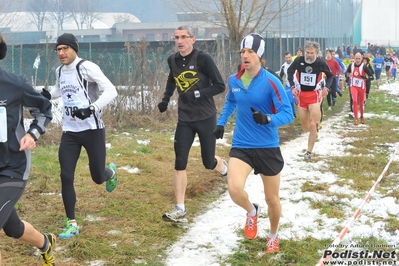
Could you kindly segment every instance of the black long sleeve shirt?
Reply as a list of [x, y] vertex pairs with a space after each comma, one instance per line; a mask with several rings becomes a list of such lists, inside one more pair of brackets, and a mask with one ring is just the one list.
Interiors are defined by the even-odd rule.
[[[212, 97], [225, 91], [225, 85], [221, 75], [215, 63], [209, 54], [194, 49], [188, 56], [183, 56], [179, 53], [170, 56], [167, 61], [170, 70], [164, 94], [163, 100], [168, 102], [178, 85], [180, 89], [177, 89], [180, 97], [184, 92], [188, 98], [196, 101], [184, 102], [179, 98], [179, 111], [178, 109], [179, 120], [189, 122], [202, 120], [217, 112]], [[193, 72], [194, 76], [189, 78], [194, 79], [200, 76], [205, 77], [209, 80], [202, 80], [199, 83], [192, 86], [188, 83], [186, 88], [182, 88], [177, 82], [182, 83], [186, 77], [176, 77], [176, 72]], [[200, 93], [200, 97], [196, 99], [194, 97], [194, 90], [198, 90]], [[192, 57], [198, 52], [197, 59]], [[173, 69], [175, 65], [179, 69]], [[175, 63], [171, 62], [174, 57]], [[198, 72], [202, 75], [197, 75], [196, 72]], [[209, 110], [211, 107], [212, 111]]]
[[31, 129], [36, 129], [42, 135], [45, 131], [45, 126], [52, 120], [51, 105], [50, 101], [34, 90], [34, 89], [26, 80], [19, 76], [12, 74], [0, 69], [0, 127], [0, 175], [7, 176], [27, 181], [31, 167], [30, 156], [31, 154], [29, 150], [19, 151], [21, 138], [26, 134], [24, 126], [23, 107], [26, 107], [34, 118], [30, 126]]

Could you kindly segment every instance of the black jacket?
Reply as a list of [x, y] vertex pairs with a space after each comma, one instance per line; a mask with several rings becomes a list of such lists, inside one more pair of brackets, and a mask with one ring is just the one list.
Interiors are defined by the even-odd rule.
[[52, 120], [51, 105], [50, 101], [34, 90], [34, 89], [26, 80], [19, 76], [12, 74], [0, 69], [0, 123], [2, 123], [0, 130], [0, 175], [24, 180], [28, 179], [31, 164], [30, 159], [30, 150], [19, 151], [21, 138], [27, 133], [24, 126], [23, 107], [26, 107], [32, 116], [33, 120], [30, 125], [30, 129], [36, 129], [42, 135], [45, 131], [45, 126]]

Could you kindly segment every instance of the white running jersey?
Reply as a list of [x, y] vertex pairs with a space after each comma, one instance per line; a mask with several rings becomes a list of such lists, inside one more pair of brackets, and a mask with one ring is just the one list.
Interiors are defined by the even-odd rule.
[[287, 72], [289, 67], [291, 66], [292, 62], [289, 64], [286, 62], [281, 66], [280, 71], [283, 70], [285, 77], [286, 86], [291, 87], [289, 82], [288, 80], [288, 76]]
[[[81, 59], [77, 57], [74, 62], [69, 65], [60, 66], [56, 71], [57, 79], [55, 87], [51, 92], [52, 98], [58, 97], [62, 97], [63, 107], [62, 106], [63, 118], [63, 131], [81, 132], [86, 130], [101, 129], [105, 127], [101, 116], [101, 108], [113, 100], [117, 95], [115, 87], [103, 73], [97, 65], [89, 61], [85, 61], [80, 64], [79, 69], [82, 79], [80, 80], [76, 65]], [[83, 120], [76, 117], [72, 118], [72, 111], [81, 108], [87, 108], [92, 104], [95, 108], [95, 113]]]

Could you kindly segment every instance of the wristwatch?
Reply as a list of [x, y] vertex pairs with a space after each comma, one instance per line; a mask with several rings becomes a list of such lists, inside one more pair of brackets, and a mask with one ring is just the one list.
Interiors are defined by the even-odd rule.
[[41, 134], [40, 133], [38, 129], [36, 128], [30, 128], [27, 133], [31, 135], [34, 139], [36, 141], [38, 140]]
[[89, 109], [91, 112], [92, 113], [96, 112], [95, 111], [95, 108], [92, 104], [91, 106], [90, 104]]
[[197, 90], [195, 90], [194, 93], [194, 95], [196, 99], [200, 98], [200, 92]]

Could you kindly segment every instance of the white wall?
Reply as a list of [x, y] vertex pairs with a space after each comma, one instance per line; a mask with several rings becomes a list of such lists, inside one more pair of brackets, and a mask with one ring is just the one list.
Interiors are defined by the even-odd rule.
[[394, 47], [399, 47], [399, 0], [362, 0], [362, 7], [361, 30], [361, 46], [367, 46], [367, 43], [389, 46], [390, 45]]

